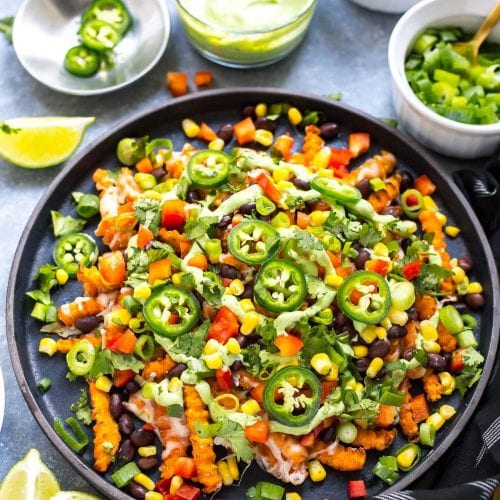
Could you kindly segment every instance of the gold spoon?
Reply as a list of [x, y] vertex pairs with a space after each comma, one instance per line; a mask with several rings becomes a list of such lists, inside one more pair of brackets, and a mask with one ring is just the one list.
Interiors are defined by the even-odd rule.
[[476, 64], [480, 47], [500, 19], [500, 2], [497, 2], [484, 21], [472, 39], [467, 42], [460, 42], [452, 44], [452, 48], [472, 61], [473, 64]]

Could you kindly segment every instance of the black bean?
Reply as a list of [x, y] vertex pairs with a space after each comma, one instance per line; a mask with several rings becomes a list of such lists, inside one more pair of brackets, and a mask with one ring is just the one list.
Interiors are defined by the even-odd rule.
[[453, 355], [449, 352], [444, 352], [442, 356], [443, 356], [447, 365], [451, 362], [452, 356]]
[[460, 267], [467, 273], [473, 268], [474, 264], [471, 258], [467, 256], [465, 256], [458, 259], [458, 266]]
[[408, 171], [402, 170], [404, 171], [400, 171], [401, 178], [400, 191], [402, 192], [413, 187], [414, 180], [412, 174], [411, 175]]
[[367, 198], [371, 193], [372, 192], [372, 188], [370, 183], [368, 179], [365, 178], [360, 181], [356, 186], [359, 191], [360, 191], [363, 198]]
[[146, 471], [150, 470], [154, 468], [158, 465], [158, 460], [155, 456], [152, 456], [148, 457], [142, 457], [137, 460], [137, 464], [140, 469], [144, 471]]
[[354, 363], [355, 367], [358, 371], [362, 373], [366, 372], [367, 369], [370, 363], [370, 360], [367, 358], [359, 358], [361, 359], [356, 359]]
[[386, 215], [391, 215], [400, 218], [403, 212], [401, 207], [399, 206], [389, 206], [384, 208], [381, 212], [381, 214]]
[[167, 378], [172, 379], [170, 378], [176, 377], [180, 377], [181, 374], [187, 369], [187, 365], [183, 363], [179, 363], [171, 369], [167, 374]]
[[468, 308], [466, 304], [462, 302], [458, 302], [453, 304], [457, 311], [462, 314], [467, 312], [468, 310]]
[[[357, 333], [352, 323], [347, 323], [347, 324], [340, 328], [337, 332], [338, 333], [343, 333], [347, 332], [349, 336], [350, 339], [354, 338], [357, 334]], [[362, 343], [364, 342], [361, 338], [360, 342]]]
[[415, 307], [411, 307], [407, 312], [409, 322], [410, 321], [416, 321], [418, 318], [418, 313]]
[[81, 317], [76, 320], [74, 324], [77, 329], [85, 333], [89, 332], [95, 329], [101, 322], [103, 318], [93, 315]]
[[125, 439], [122, 443], [117, 453], [117, 455], [122, 461], [127, 463], [133, 460], [136, 450], [130, 439]]
[[358, 257], [356, 258], [355, 265], [357, 269], [364, 269], [364, 266], [366, 262], [370, 259], [370, 254], [367, 249], [362, 249], [359, 253]]
[[336, 438], [336, 433], [334, 427], [329, 427], [326, 429], [322, 430], [319, 436], [321, 440], [322, 441], [328, 443], [333, 442]]
[[237, 359], [238, 360], [235, 360], [231, 366], [231, 370], [235, 372], [239, 371], [243, 368], [243, 364], [241, 360]]
[[322, 138], [327, 139], [331, 139], [337, 136], [339, 131], [339, 125], [333, 122], [325, 122], [319, 127], [320, 129], [320, 134]]
[[141, 388], [140, 387], [139, 383], [134, 380], [132, 380], [128, 382], [125, 387], [127, 393], [129, 394], [133, 394], [139, 390]]
[[226, 264], [222, 264], [220, 267], [220, 276], [223, 278], [227, 278], [232, 280], [237, 279], [241, 279], [241, 275], [240, 271], [236, 268], [232, 266]]
[[253, 298], [254, 295], [253, 284], [252, 285], [251, 283], [246, 285], [243, 293], [240, 297], [244, 299]]
[[293, 182], [294, 186], [298, 188], [299, 189], [305, 190], [309, 190], [310, 189], [310, 185], [309, 182], [306, 181], [297, 177], [295, 177], [292, 182]]
[[389, 341], [384, 339], [385, 340], [376, 340], [370, 344], [369, 349], [368, 355], [370, 358], [374, 358], [378, 357], [382, 358], [387, 355], [390, 351], [390, 345], [391, 345]]
[[387, 334], [388, 338], [393, 339], [397, 339], [405, 337], [407, 335], [407, 331], [405, 327], [397, 325], [393, 325], [388, 329]]
[[406, 251], [411, 244], [412, 242], [412, 240], [408, 238], [406, 238], [401, 241], [401, 247], [404, 252], [406, 252]]
[[186, 199], [189, 203], [195, 202], [200, 200], [200, 196], [197, 191], [193, 191], [191, 190], [187, 192]]
[[119, 393], [113, 393], [110, 397], [110, 411], [112, 415], [115, 420], [123, 413], [122, 399]]
[[217, 227], [221, 229], [225, 229], [231, 222], [232, 220], [232, 216], [230, 215], [224, 215], [221, 219], [219, 223], [218, 222]]
[[146, 430], [142, 428], [134, 431], [131, 435], [131, 440], [134, 445], [138, 447], [148, 446], [153, 442], [154, 438], [154, 431]]
[[249, 215], [254, 211], [256, 207], [256, 203], [254, 202], [249, 202], [240, 206], [239, 211], [240, 213], [245, 215]]
[[411, 348], [407, 348], [403, 353], [403, 358], [408, 361], [409, 361], [414, 357], [415, 349]]
[[133, 481], [129, 484], [128, 490], [130, 494], [131, 495], [138, 500], [144, 500], [146, 495], [148, 491], [146, 488], [139, 484]]
[[132, 418], [129, 414], [125, 413], [122, 413], [118, 419], [118, 423], [119, 429], [122, 434], [129, 435], [134, 432], [135, 427], [134, 422]]
[[245, 336], [240, 333], [235, 336], [235, 340], [237, 341], [241, 348], [243, 348], [246, 346], [247, 342], [247, 337]]
[[262, 129], [267, 130], [273, 133], [277, 130], [277, 125], [275, 121], [266, 119], [265, 117], [258, 117], [255, 121], [255, 125], [256, 129]]
[[479, 310], [483, 308], [485, 304], [485, 300], [482, 294], [478, 293], [474, 293], [470, 294], [465, 295], [465, 302], [470, 309], [475, 310]]
[[249, 117], [254, 118], [255, 116], [255, 106], [249, 105], [247, 106], [245, 106], [242, 111], [242, 115], [245, 117]]
[[231, 140], [233, 136], [234, 130], [233, 126], [231, 124], [227, 123], [222, 125], [217, 132], [217, 136], [221, 139], [226, 143], [227, 143]]
[[335, 330], [339, 330], [344, 327], [348, 325], [350, 323], [350, 319], [341, 311], [338, 311], [335, 317], [334, 324], [334, 326]]
[[428, 353], [427, 356], [427, 366], [439, 372], [445, 370], [447, 364], [445, 359], [442, 355], [434, 353]]
[[[270, 223], [271, 221], [271, 216], [259, 214], [257, 216], [259, 220], [264, 221], [262, 222]], [[274, 215], [275, 211], [270, 215]]]
[[161, 167], [156, 169], [155, 169], [151, 172], [154, 177], [159, 181], [160, 181], [165, 177], [166, 173], [165, 169]]

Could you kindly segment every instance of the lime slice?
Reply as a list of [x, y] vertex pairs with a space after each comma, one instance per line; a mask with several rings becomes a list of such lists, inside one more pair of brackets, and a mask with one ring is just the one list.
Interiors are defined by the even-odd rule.
[[60, 491], [53, 496], [52, 496], [50, 500], [100, 500], [100, 498], [90, 494], [82, 492], [76, 491]]
[[36, 449], [31, 449], [22, 460], [16, 463], [10, 470], [4, 480], [0, 488], [0, 500], [50, 500], [60, 489], [57, 479], [47, 466], [42, 461], [39, 453]]
[[18, 118], [5, 121], [0, 129], [0, 155], [10, 162], [18, 166], [28, 168], [43, 168], [59, 164], [66, 160], [75, 152], [81, 141], [88, 126], [94, 122], [95, 117], [34, 117], [30, 118]]

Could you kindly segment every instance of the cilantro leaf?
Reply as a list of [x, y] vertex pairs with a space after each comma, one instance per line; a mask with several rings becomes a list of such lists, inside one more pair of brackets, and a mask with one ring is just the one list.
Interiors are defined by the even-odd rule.
[[111, 360], [111, 351], [108, 349], [97, 349], [96, 352], [95, 360], [93, 365], [88, 375], [90, 379], [97, 379], [100, 375], [114, 374], [114, 369]]
[[202, 284], [203, 288], [202, 295], [209, 305], [216, 307], [220, 307], [222, 297], [224, 293], [225, 289], [219, 276], [213, 272], [208, 271], [203, 273], [204, 278]]
[[91, 408], [89, 403], [88, 394], [86, 389], [82, 388], [78, 400], [70, 405], [70, 410], [76, 414], [76, 418], [88, 426], [92, 425], [93, 419], [91, 413]]
[[70, 216], [65, 216], [61, 213], [57, 211], [52, 210], [51, 214], [54, 236], [57, 237], [70, 234], [79, 232], [85, 227], [86, 221], [82, 219], [77, 219]]
[[452, 276], [452, 271], [443, 268], [436, 264], [431, 264], [425, 263], [421, 265], [420, 274], [413, 281], [417, 292], [423, 295], [427, 294], [430, 295], [438, 295], [440, 291], [439, 287], [442, 280]]
[[256, 331], [258, 335], [260, 335], [265, 345], [267, 351], [272, 352], [276, 352], [277, 350], [276, 346], [274, 345], [274, 341], [277, 335], [277, 332], [274, 323], [273, 319], [269, 318], [264, 318], [259, 324]]
[[207, 320], [195, 331], [191, 333], [187, 333], [176, 338], [173, 345], [170, 350], [172, 354], [184, 354], [198, 358], [201, 356], [210, 324], [210, 320]]
[[14, 16], [10, 16], [0, 19], [0, 32], [2, 32], [5, 36], [8, 42], [12, 44], [12, 29], [14, 21]]
[[57, 281], [55, 275], [57, 268], [58, 267], [50, 264], [41, 265], [34, 275], [34, 279], [38, 280], [39, 287], [40, 291], [48, 293], [53, 287], [57, 285]]
[[113, 368], [119, 370], [133, 370], [136, 374], [145, 366], [143, 362], [137, 359], [134, 355], [128, 354], [111, 353], [110, 360]]
[[323, 119], [324, 115], [321, 111], [311, 110], [306, 110], [304, 113], [303, 118], [300, 124], [302, 126], [314, 125], [318, 124], [319, 121]]
[[160, 225], [161, 219], [161, 208], [159, 200], [148, 198], [141, 198], [134, 203], [135, 213], [140, 223], [156, 235]]
[[14, 134], [20, 131], [22, 129], [18, 128], [14, 128], [10, 126], [6, 123], [2, 121], [0, 121], [0, 131], [6, 134]]
[[382, 235], [374, 226], [367, 224], [363, 224], [359, 233], [359, 240], [361, 244], [365, 247], [371, 247], [382, 240]]
[[261, 362], [259, 354], [260, 350], [260, 346], [257, 344], [252, 344], [247, 347], [241, 350], [243, 364], [252, 375], [256, 376], [260, 373], [261, 369]]
[[176, 193], [179, 199], [184, 200], [186, 199], [187, 193], [190, 185], [189, 180], [185, 177], [180, 177], [175, 187], [176, 191]]
[[297, 242], [297, 247], [305, 253], [311, 254], [317, 252], [322, 252], [324, 249], [322, 242], [318, 238], [312, 234], [306, 231], [302, 230], [295, 230], [293, 234], [293, 239]]
[[186, 235], [188, 239], [193, 240], [198, 238], [208, 233], [211, 226], [219, 222], [219, 218], [215, 216], [198, 217], [198, 210], [191, 210], [187, 221], [186, 222], [184, 230]]

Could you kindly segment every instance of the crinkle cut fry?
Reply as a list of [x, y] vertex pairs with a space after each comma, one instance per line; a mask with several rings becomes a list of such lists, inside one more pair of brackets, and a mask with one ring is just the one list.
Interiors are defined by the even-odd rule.
[[368, 429], [358, 428], [356, 439], [354, 440], [352, 444], [363, 448], [366, 450], [370, 450], [374, 449], [380, 451], [387, 449], [393, 442], [397, 434], [397, 430], [395, 429], [388, 430], [384, 429]]
[[[94, 470], [101, 472], [106, 472], [118, 450], [121, 437], [118, 425], [112, 417], [110, 409], [110, 398], [107, 393], [97, 389], [94, 382], [89, 382], [89, 392], [92, 409], [92, 416], [95, 421], [93, 429], [94, 433]], [[112, 445], [111, 450], [103, 445], [109, 443]]]
[[168, 354], [166, 354], [165, 357], [147, 362], [141, 374], [144, 379], [149, 380], [155, 380], [157, 381], [163, 379], [170, 370], [174, 367], [176, 363], [172, 360]]
[[400, 408], [399, 420], [399, 424], [402, 430], [405, 435], [409, 440], [413, 440], [417, 438], [419, 431], [418, 426], [413, 417], [413, 414], [410, 403], [411, 399], [411, 395], [408, 393], [404, 402]]
[[[320, 462], [333, 468], [334, 469], [342, 471], [357, 471], [363, 469], [366, 459], [366, 451], [362, 448], [345, 447], [339, 444], [337, 444], [331, 453], [325, 451], [319, 454], [318, 458]], [[327, 449], [328, 445], [323, 442], [317, 442], [312, 451], [314, 453]]]
[[190, 433], [190, 440], [193, 450], [193, 457], [195, 461], [199, 481], [204, 487], [205, 493], [211, 493], [216, 491], [221, 487], [222, 479], [215, 463], [216, 457], [213, 448], [213, 439], [210, 437], [206, 438], [202, 438], [198, 436], [195, 430], [196, 421], [202, 424], [209, 424], [208, 412], [196, 389], [190, 386], [184, 386], [185, 412], [187, 423]]
[[429, 401], [434, 402], [442, 398], [443, 391], [443, 387], [438, 376], [429, 370], [427, 370], [423, 378], [423, 387]]

